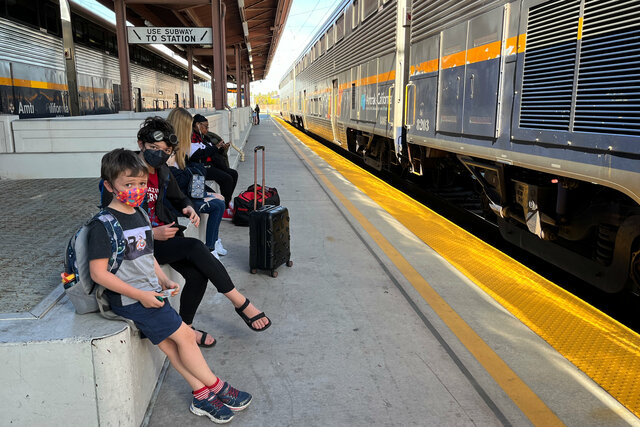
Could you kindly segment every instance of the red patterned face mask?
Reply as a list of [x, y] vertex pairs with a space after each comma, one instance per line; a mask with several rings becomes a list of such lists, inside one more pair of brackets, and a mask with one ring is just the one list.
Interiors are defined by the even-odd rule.
[[115, 196], [118, 200], [126, 205], [133, 207], [137, 207], [141, 205], [144, 199], [147, 192], [147, 187], [143, 188], [137, 188], [124, 191], [117, 191]]

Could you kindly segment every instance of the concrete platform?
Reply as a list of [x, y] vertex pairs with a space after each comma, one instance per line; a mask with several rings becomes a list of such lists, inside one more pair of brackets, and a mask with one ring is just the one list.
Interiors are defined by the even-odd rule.
[[[252, 131], [246, 147], [247, 161], [239, 166], [239, 191], [250, 184], [254, 173], [250, 154], [255, 145], [266, 145], [268, 185], [279, 189], [282, 204], [290, 209], [293, 268], [281, 266], [275, 280], [266, 273], [249, 274], [249, 231], [223, 221], [220, 235], [229, 254], [222, 259], [237, 287], [271, 318], [274, 326], [262, 333], [253, 332], [238, 318], [229, 302], [210, 287], [193, 323], [217, 337], [217, 347], [202, 351], [218, 376], [255, 396], [250, 408], [236, 415], [232, 423], [245, 426], [298, 425], [563, 425], [640, 425], [637, 418], [548, 345], [327, 164], [270, 119], [264, 119]], [[189, 388], [176, 371], [169, 367], [147, 421], [149, 426], [180, 425], [208, 425], [209, 421], [192, 415], [189, 411]], [[381, 235], [408, 265], [444, 299], [459, 324], [466, 325], [475, 347], [453, 333], [448, 319], [443, 319], [411, 284], [406, 272], [398, 268], [379, 244]], [[496, 355], [494, 362], [518, 388], [508, 386], [480, 361], [485, 351]], [[357, 209], [357, 214], [343, 203], [346, 199]]]

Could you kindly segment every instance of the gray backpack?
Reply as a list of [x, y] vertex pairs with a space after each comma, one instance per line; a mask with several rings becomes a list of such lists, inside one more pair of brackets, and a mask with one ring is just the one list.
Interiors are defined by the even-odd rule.
[[[84, 314], [99, 311], [105, 318], [125, 320], [111, 312], [108, 300], [104, 294], [105, 288], [92, 280], [90, 275], [88, 255], [88, 237], [89, 225], [96, 221], [102, 223], [110, 239], [112, 254], [108, 262], [108, 270], [115, 275], [123, 260], [127, 243], [121, 225], [109, 210], [103, 209], [81, 227], [72, 237], [67, 246], [65, 261], [65, 270], [62, 276], [64, 290], [74, 306], [78, 314]], [[148, 216], [142, 209], [135, 208], [142, 212], [148, 222]]]

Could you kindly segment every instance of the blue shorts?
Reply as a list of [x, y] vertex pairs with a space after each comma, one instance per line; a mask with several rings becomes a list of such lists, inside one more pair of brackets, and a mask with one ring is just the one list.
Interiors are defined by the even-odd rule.
[[140, 330], [155, 346], [167, 338], [176, 331], [182, 325], [182, 320], [178, 313], [172, 307], [166, 298], [164, 306], [160, 308], [146, 308], [139, 302], [124, 306], [112, 306], [111, 308], [114, 313], [133, 321]]

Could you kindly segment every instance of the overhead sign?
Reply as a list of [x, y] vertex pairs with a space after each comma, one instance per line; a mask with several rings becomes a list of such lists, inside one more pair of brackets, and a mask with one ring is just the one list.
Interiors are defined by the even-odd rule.
[[128, 31], [128, 40], [130, 44], [212, 44], [213, 41], [211, 28], [195, 27], [127, 27]]

